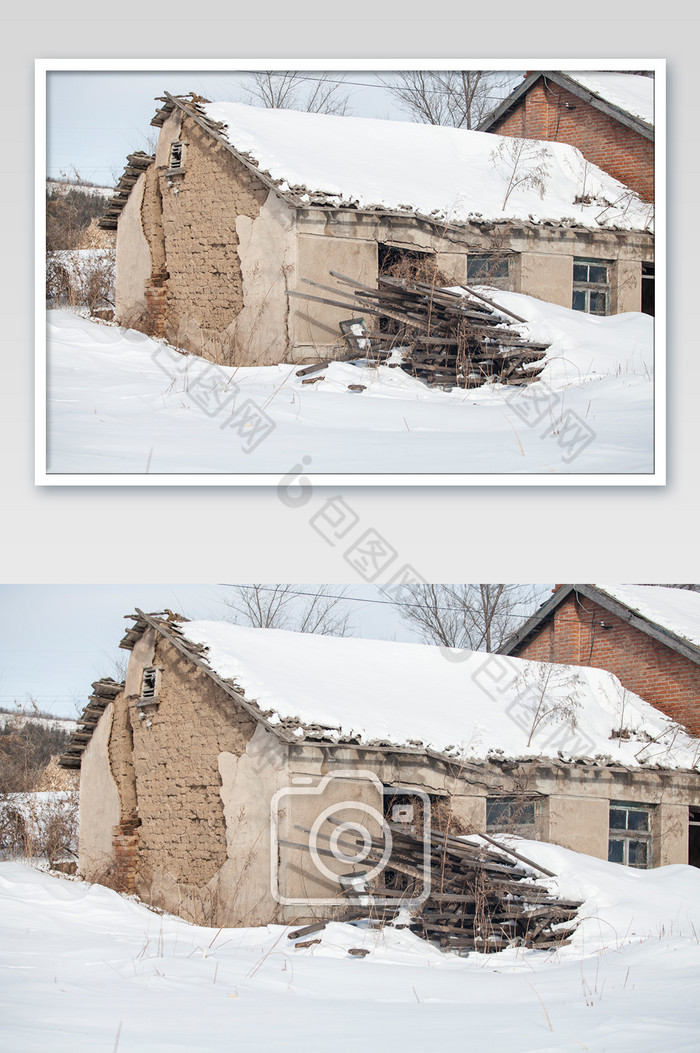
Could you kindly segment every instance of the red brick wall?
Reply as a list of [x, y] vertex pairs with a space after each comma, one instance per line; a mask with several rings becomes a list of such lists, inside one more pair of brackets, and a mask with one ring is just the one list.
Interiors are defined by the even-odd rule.
[[117, 891], [133, 894], [137, 891], [135, 881], [139, 858], [137, 829], [140, 824], [138, 818], [122, 822], [119, 826], [114, 828], [113, 835], [114, 859], [114, 870], [112, 887]]
[[689, 729], [692, 734], [700, 736], [700, 667], [639, 630], [635, 629], [583, 596], [572, 592], [534, 636], [513, 653], [519, 657], [602, 668], [613, 672], [626, 687]]
[[550, 81], [540, 78], [506, 117], [490, 130], [503, 135], [563, 142], [578, 148], [586, 158], [640, 194], [644, 200], [654, 201], [654, 144], [632, 129], [621, 124]]

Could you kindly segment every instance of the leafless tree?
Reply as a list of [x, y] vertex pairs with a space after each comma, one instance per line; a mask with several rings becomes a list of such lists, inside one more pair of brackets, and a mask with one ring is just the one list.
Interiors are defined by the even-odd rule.
[[350, 635], [351, 630], [348, 610], [342, 599], [347, 591], [343, 586], [278, 584], [274, 585], [253, 584], [230, 586], [230, 592], [224, 598], [230, 620], [238, 624], [245, 624], [262, 628], [279, 628], [305, 633], [316, 633], [321, 635], [342, 636]]
[[494, 652], [527, 616], [532, 613], [542, 598], [542, 588], [510, 584], [416, 584], [382, 590], [394, 603], [403, 620], [427, 642], [447, 647]]
[[311, 112], [342, 116], [349, 112], [349, 94], [332, 78], [330, 73], [317, 73], [301, 71], [290, 71], [282, 72], [262, 71], [251, 74], [252, 86], [244, 88], [246, 96], [251, 103], [268, 108], [294, 109]]
[[443, 71], [417, 71], [399, 72], [390, 80], [385, 81], [385, 86], [410, 117], [421, 123], [469, 129], [476, 128], [496, 102], [508, 93], [507, 78], [502, 74], [487, 71], [471, 70]]
[[498, 146], [490, 155], [492, 164], [505, 183], [505, 189], [502, 209], [505, 209], [510, 195], [518, 188], [536, 190], [542, 198], [545, 192], [549, 173], [548, 151], [546, 147], [535, 141], [519, 138], [510, 138], [502, 137]]
[[49, 722], [50, 714], [40, 709], [34, 699], [29, 698], [24, 704], [17, 704], [14, 710], [0, 712], [0, 798], [8, 794], [34, 791], [43, 772], [53, 756], [57, 756], [67, 746], [68, 732], [60, 727], [52, 727]]
[[580, 674], [569, 668], [541, 662], [529, 662], [514, 682], [519, 712], [527, 715], [528, 747], [539, 728], [553, 723], [567, 725], [572, 732], [576, 730], [581, 691], [584, 682]]

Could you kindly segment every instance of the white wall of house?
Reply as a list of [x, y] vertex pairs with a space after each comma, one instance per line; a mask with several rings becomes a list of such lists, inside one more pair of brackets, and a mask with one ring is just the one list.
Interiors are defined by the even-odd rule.
[[110, 866], [113, 858], [113, 833], [120, 820], [120, 806], [118, 789], [109, 764], [108, 747], [112, 724], [114, 706], [110, 702], [105, 708], [82, 755], [80, 778], [80, 819], [79, 874], [89, 880], [99, 880]]
[[141, 212], [146, 175], [142, 174], [138, 178], [122, 211], [118, 221], [116, 248], [116, 291], [115, 320], [128, 327], [144, 309], [146, 281], [151, 277], [151, 257], [148, 243], [143, 231]]

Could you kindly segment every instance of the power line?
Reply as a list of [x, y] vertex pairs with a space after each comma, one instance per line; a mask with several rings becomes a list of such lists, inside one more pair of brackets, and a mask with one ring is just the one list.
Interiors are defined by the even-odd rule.
[[[395, 606], [425, 608], [426, 604], [406, 602], [402, 600], [401, 602], [386, 599], [366, 598], [343, 595], [339, 595], [324, 593], [322, 598], [334, 599], [343, 601], [356, 602], [364, 604], [371, 603]], [[431, 605], [430, 610], [448, 611], [462, 614], [464, 607], [452, 607], [439, 605], [435, 606]], [[296, 591], [291, 594], [297, 596], [315, 597], [320, 594], [311, 592]], [[269, 592], [277, 592], [275, 588], [267, 586], [254, 586], [258, 591]], [[243, 586], [226, 583], [219, 583], [219, 587], [244, 588], [253, 588], [253, 586]]]
[[[339, 85], [337, 86], [354, 86], [372, 88], [391, 91], [397, 88], [400, 90], [412, 90], [410, 87], [406, 89], [399, 85], [394, 85], [382, 81], [378, 81], [373, 83], [367, 82], [359, 82], [343, 79], [335, 79], [328, 77], [316, 77], [301, 75], [298, 80], [303, 81]], [[421, 86], [420, 92], [428, 94], [446, 94], [446, 88], [429, 88]], [[505, 96], [501, 94], [496, 95], [484, 96], [484, 99], [502, 101]], [[278, 71], [270, 71], [273, 77]], [[494, 75], [498, 75], [500, 71], [493, 71]], [[475, 72], [492, 72], [490, 71], [472, 71]]]

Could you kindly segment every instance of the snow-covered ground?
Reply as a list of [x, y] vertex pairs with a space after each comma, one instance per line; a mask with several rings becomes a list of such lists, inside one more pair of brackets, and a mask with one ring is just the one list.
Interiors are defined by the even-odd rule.
[[77, 729], [77, 721], [68, 718], [37, 716], [30, 713], [0, 710], [0, 726], [11, 724], [14, 728], [22, 727], [27, 723], [41, 726], [49, 730], [61, 730], [70, 733]]
[[105, 187], [82, 182], [78, 180], [72, 181], [69, 179], [55, 179], [47, 178], [46, 183], [47, 194], [53, 193], [58, 194], [76, 191], [91, 196], [100, 196], [106, 198], [114, 196], [116, 190], [112, 187]]
[[[395, 1053], [435, 1053], [460, 1048], [497, 1053], [592, 1050], [637, 1053], [662, 1050], [693, 1053], [698, 1049], [700, 948], [700, 871], [679, 865], [639, 872], [538, 842], [522, 842], [521, 850], [559, 875], [543, 882], [566, 896], [585, 900], [573, 943], [554, 952], [511, 949], [488, 956], [445, 954], [402, 929], [378, 932], [350, 924], [330, 924], [311, 948], [296, 949], [284, 927], [215, 930], [193, 926], [98, 886], [57, 878], [17, 863], [0, 863], [0, 968], [2, 972], [0, 1046], [14, 1053], [96, 1051], [127, 1053], [219, 1053], [223, 1050], [354, 1053], [364, 1047]], [[349, 956], [349, 948], [369, 949], [367, 958]]]
[[[653, 318], [638, 313], [596, 318], [519, 294], [491, 291], [490, 295], [529, 322], [519, 328], [535, 341], [551, 343], [541, 380], [522, 389], [490, 384], [475, 390], [434, 390], [397, 368], [333, 362], [320, 383], [303, 386], [294, 366], [221, 368], [193, 355], [182, 356], [164, 343], [137, 332], [94, 322], [62, 310], [48, 312], [47, 476], [132, 474], [148, 476], [191, 475], [259, 477], [275, 483], [296, 465], [310, 475], [424, 476], [424, 481], [478, 481], [485, 476], [532, 475], [546, 481], [563, 474], [615, 477], [648, 475], [654, 471]], [[349, 384], [366, 385], [361, 393], [348, 390]]]

